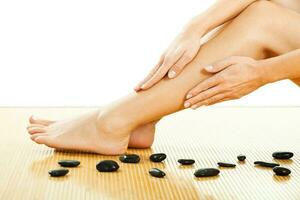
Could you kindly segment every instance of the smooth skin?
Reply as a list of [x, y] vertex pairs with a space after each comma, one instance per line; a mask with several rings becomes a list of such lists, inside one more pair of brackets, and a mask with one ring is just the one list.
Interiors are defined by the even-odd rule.
[[[112, 155], [125, 153], [129, 143], [132, 132], [141, 126], [158, 120], [165, 116], [184, 109], [183, 105], [188, 91], [204, 80], [212, 76], [212, 74], [205, 71], [204, 67], [223, 59], [232, 56], [239, 56], [250, 57], [256, 60], [266, 59], [272, 55], [280, 55], [296, 49], [300, 47], [300, 16], [296, 13], [267, 1], [259, 1], [250, 5], [238, 16], [234, 19], [219, 33], [213, 38], [203, 45], [194, 59], [185, 68], [177, 78], [173, 79], [164, 78], [152, 87], [150, 89], [131, 94], [95, 111], [76, 118], [52, 123], [48, 125], [44, 125], [35, 120], [33, 125], [29, 128], [32, 140], [39, 144], [44, 144], [50, 147], [61, 149], [68, 149], [84, 151], [89, 151], [101, 154], [107, 154]], [[154, 138], [141, 140], [144, 146], [150, 147]], [[260, 68], [257, 72], [264, 73], [264, 69]], [[266, 20], [256, 21], [257, 18]], [[281, 30], [285, 27], [285, 33]], [[39, 127], [35, 127], [36, 123]]]
[[194, 17], [183, 29], [182, 31], [169, 46], [165, 52], [162, 55], [158, 63], [150, 72], [145, 79], [140, 82], [135, 88], [136, 91], [148, 89], [157, 83], [167, 74], [169, 78], [175, 78], [184, 68], [188, 63], [192, 61], [197, 54], [199, 50], [201, 45], [201, 41], [202, 37], [212, 30], [219, 26], [224, 24], [232, 19], [242, 12], [245, 8], [257, 0], [219, 0], [214, 4], [207, 10], [199, 15]]
[[[238, 99], [254, 91], [263, 85], [284, 79], [290, 79], [299, 85], [300, 80], [295, 80], [300, 76], [299, 69], [294, 61], [299, 58], [299, 51], [272, 59], [268, 59], [263, 61], [257, 61], [249, 57], [234, 56], [224, 59], [204, 68], [207, 72], [215, 75], [201, 82], [187, 93], [186, 100], [183, 105], [187, 108], [191, 106], [192, 110], [205, 105], [212, 105], [224, 101]], [[190, 61], [195, 54], [195, 48], [199, 50], [200, 46], [198, 41], [201, 37], [214, 28], [225, 23], [229, 20], [234, 17], [255, 1], [243, 1], [221, 0], [205, 12], [195, 18], [187, 25], [182, 34], [171, 44], [166, 53], [164, 53], [159, 63], [164, 63], [156, 66], [144, 80], [136, 86], [135, 91], [145, 90], [151, 87], [159, 81], [168, 73], [168, 78], [173, 78], [181, 72], [186, 65], [186, 60]], [[297, 3], [295, 6], [295, 1], [284, 2], [289, 6], [297, 9]], [[185, 54], [174, 53], [176, 49], [184, 49]], [[256, 68], [265, 68], [265, 73], [258, 73]], [[280, 4], [281, 1], [274, 1]], [[281, 63], [279, 67], [277, 63]], [[281, 32], [285, 31], [282, 28]]]
[[[210, 73], [215, 73], [215, 75], [205, 80], [200, 83], [190, 91], [188, 93], [186, 102], [184, 103], [185, 107], [190, 107], [194, 109], [204, 105], [212, 105], [224, 101], [238, 99], [254, 91], [263, 85], [286, 79], [290, 79], [300, 86], [299, 80], [296, 78], [300, 77], [300, 69], [299, 65], [300, 61], [300, 49], [275, 57], [257, 61], [251, 58], [234, 56], [225, 59], [212, 65], [205, 67], [205, 70]], [[262, 69], [264, 73], [256, 73]]]
[[[133, 130], [130, 136], [128, 147], [135, 148], [149, 148], [152, 144], [154, 142], [154, 138], [155, 128], [156, 122], [151, 122], [144, 125], [142, 125]], [[32, 135], [32, 139], [37, 138], [35, 137], [39, 135], [34, 135], [37, 133], [41, 134], [46, 132], [48, 127], [60, 122], [45, 119], [41, 119], [37, 118], [37, 119], [33, 116], [32, 115], [29, 119], [29, 124], [27, 128], [28, 133]]]

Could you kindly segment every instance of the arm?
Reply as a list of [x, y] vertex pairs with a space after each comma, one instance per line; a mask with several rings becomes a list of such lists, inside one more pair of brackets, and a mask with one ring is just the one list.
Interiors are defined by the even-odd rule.
[[288, 53], [275, 57], [267, 59], [260, 61], [260, 65], [263, 71], [264, 71], [263, 74], [265, 74], [264, 81], [264, 82], [269, 83], [270, 83], [285, 79], [296, 79], [300, 78], [300, 49], [298, 49]]
[[201, 45], [200, 41], [201, 37], [213, 29], [225, 23], [229, 20], [237, 16], [241, 12], [249, 5], [258, 0], [220, 0], [211, 7], [203, 13], [195, 17], [184, 27], [183, 31], [179, 34], [162, 55], [158, 63], [151, 71], [135, 88], [136, 91], [148, 89], [158, 82], [167, 74], [169, 78], [175, 78], [183, 70], [186, 65], [192, 61], [198, 52]]
[[202, 37], [202, 35], [223, 24], [237, 16], [240, 13], [247, 7], [251, 4], [258, 0], [219, 0], [204, 12], [197, 16], [193, 18], [189, 24], [186, 27], [191, 28], [198, 31], [198, 32]]
[[214, 75], [198, 84], [198, 85], [188, 92], [185, 103], [185, 107], [197, 108], [204, 105], [211, 105], [220, 102], [229, 100], [238, 99], [254, 91], [263, 85], [285, 79], [296, 79], [300, 78], [300, 49], [298, 49], [285, 54], [267, 59], [261, 60], [255, 60], [249, 57], [234, 56], [215, 63], [210, 66], [205, 67], [205, 70], [210, 73], [214, 73]]

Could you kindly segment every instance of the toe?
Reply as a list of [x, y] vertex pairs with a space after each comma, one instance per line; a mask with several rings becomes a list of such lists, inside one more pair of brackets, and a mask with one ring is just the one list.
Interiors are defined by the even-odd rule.
[[45, 128], [45, 126], [40, 124], [30, 124], [27, 126], [27, 130], [34, 128]]
[[30, 134], [45, 133], [46, 131], [46, 129], [45, 128], [35, 127], [30, 127], [28, 128], [27, 129], [28, 133]]
[[35, 141], [36, 138], [42, 136], [48, 136], [48, 134], [46, 133], [38, 133], [36, 134], [35, 134], [31, 136], [30, 137], [31, 140]]
[[29, 118], [29, 122], [32, 124], [38, 124], [42, 125], [47, 126], [54, 123], [55, 121], [48, 120], [36, 118], [32, 116]]
[[48, 135], [41, 135], [37, 137], [33, 140], [38, 144], [43, 144], [49, 147], [55, 147], [53, 144], [53, 137], [52, 137]]

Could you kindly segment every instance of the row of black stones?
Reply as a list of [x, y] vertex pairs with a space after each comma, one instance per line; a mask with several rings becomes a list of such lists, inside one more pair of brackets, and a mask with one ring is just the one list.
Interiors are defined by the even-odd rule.
[[[255, 161], [254, 164], [260, 166], [273, 168], [274, 173], [279, 176], [288, 176], [291, 172], [289, 169], [282, 167], [277, 163], [270, 163], [262, 161]], [[96, 169], [100, 172], [113, 172], [118, 170], [119, 166], [117, 162], [112, 160], [103, 160], [96, 165]], [[219, 174], [221, 170], [214, 168], [203, 168], [195, 171], [194, 175], [197, 177], [206, 177], [215, 176]], [[119, 157], [120, 161], [126, 163], [139, 163], [140, 159], [139, 155], [135, 154], [127, 154]], [[275, 152], [271, 155], [276, 159], [289, 159], [293, 157], [293, 152]], [[80, 165], [80, 161], [74, 160], [60, 160], [58, 163], [63, 167], [76, 167]], [[51, 176], [56, 177], [65, 176], [70, 171], [67, 169], [58, 169], [54, 170], [50, 170], [49, 173]], [[167, 158], [166, 154], [162, 153], [157, 153], [152, 155], [148, 158], [153, 162], [161, 162]], [[150, 175], [161, 178], [167, 175], [163, 171], [157, 168], [152, 168], [148, 171]], [[183, 165], [191, 165], [195, 163], [195, 160], [191, 159], [179, 159], [178, 162]], [[223, 167], [235, 167], [235, 164], [222, 162], [217, 162], [218, 166]], [[241, 154], [237, 156], [237, 159], [242, 162], [246, 160], [246, 156]]]

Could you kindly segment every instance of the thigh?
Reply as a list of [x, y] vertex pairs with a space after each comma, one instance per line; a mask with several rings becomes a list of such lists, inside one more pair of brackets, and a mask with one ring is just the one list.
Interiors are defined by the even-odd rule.
[[274, 17], [270, 24], [268, 31], [269, 31], [269, 41], [270, 45], [269, 45], [275, 52], [279, 54], [283, 54], [293, 50], [298, 49], [300, 48], [300, 14], [294, 11], [282, 7], [276, 6]]
[[267, 1], [259, 1], [252, 4], [240, 14], [239, 19], [244, 21], [245, 25], [254, 39], [264, 46], [265, 50], [272, 51], [274, 55], [280, 55], [296, 49], [300, 48], [300, 14], [294, 11], [274, 3]]
[[[259, 1], [252, 4], [236, 17], [222, 26], [215, 29], [205, 36], [202, 40], [203, 43], [224, 43], [224, 47], [221, 47], [222, 50], [232, 46], [227, 44], [228, 38], [234, 37], [237, 45], [232, 45], [244, 49], [237, 55], [242, 55], [245, 48], [252, 48], [256, 51], [263, 50], [263, 55], [261, 52], [253, 53], [253, 58], [260, 59], [267, 58], [280, 55], [296, 49], [300, 48], [300, 14], [289, 9], [269, 1]], [[247, 54], [252, 50], [246, 50]], [[223, 51], [224, 55], [227, 53]], [[259, 48], [253, 48], [254, 46]]]
[[[269, 1], [259, 1], [252, 4], [246, 9], [237, 17], [233, 20], [232, 24], [244, 24], [243, 28], [239, 28], [240, 32], [231, 32], [238, 37], [246, 37], [248, 41], [254, 42], [261, 46], [263, 50], [263, 54], [260, 58], [266, 58], [283, 54], [300, 48], [300, 14], [294, 11]], [[294, 79], [293, 82], [300, 86], [300, 79]]]
[[[277, 22], [273, 23], [277, 26], [270, 26], [270, 43], [275, 52], [279, 54], [283, 54], [300, 48], [300, 14], [292, 10], [291, 10], [279, 6], [275, 9], [279, 11], [275, 18]], [[300, 86], [300, 78], [296, 79], [292, 79], [291, 82], [292, 81], [299, 86]]]

